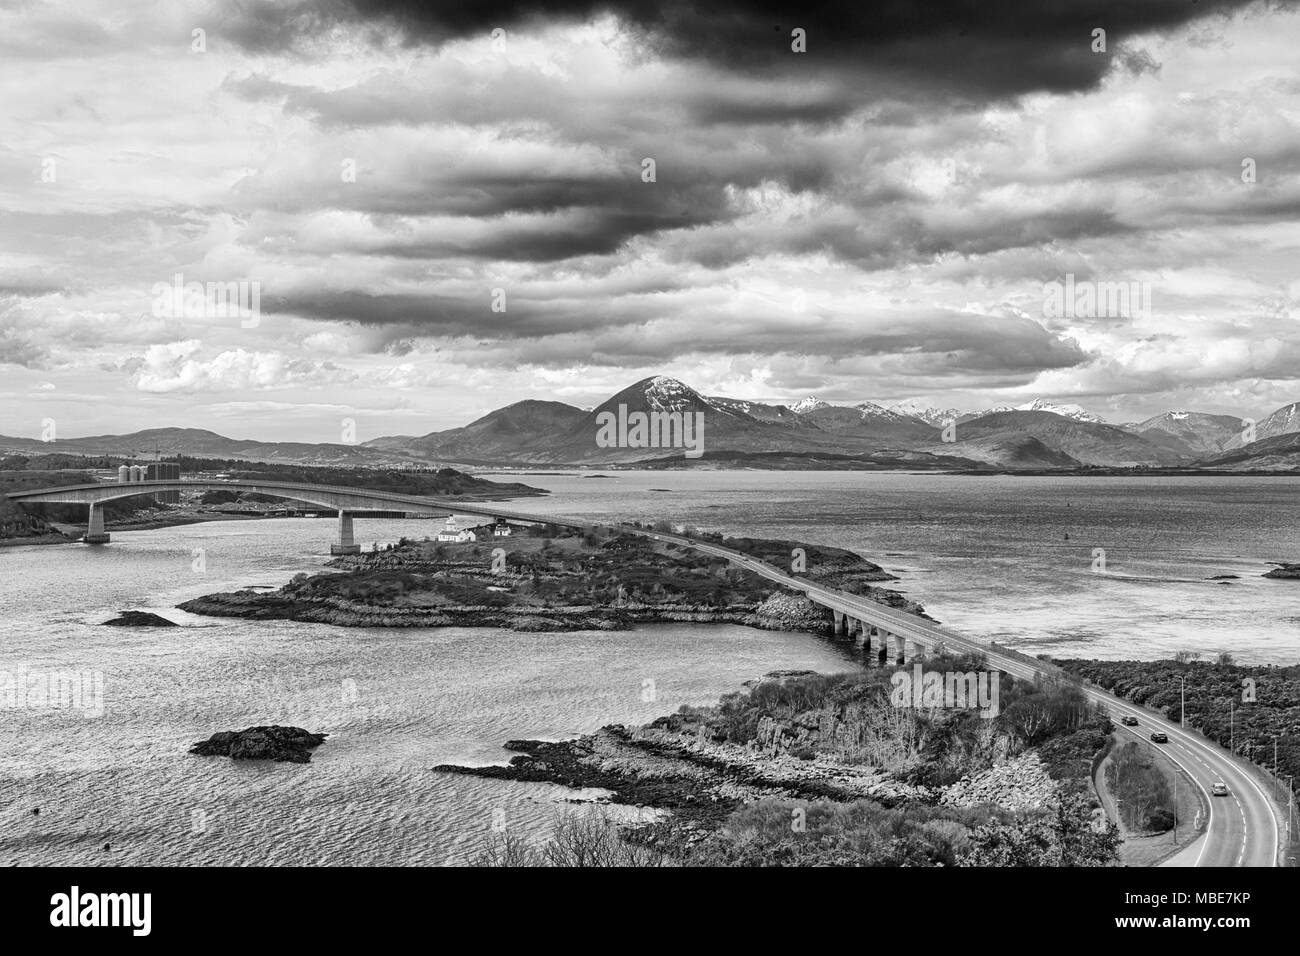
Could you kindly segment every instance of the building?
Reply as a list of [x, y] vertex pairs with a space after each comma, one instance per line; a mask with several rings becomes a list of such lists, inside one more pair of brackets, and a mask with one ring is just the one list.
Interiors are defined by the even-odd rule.
[[436, 536], [436, 541], [441, 542], [464, 543], [478, 540], [474, 529], [456, 529], [454, 522], [454, 518], [449, 516], [444, 527]]
[[512, 527], [507, 523], [503, 521], [499, 521], [491, 526], [493, 537], [509, 537], [512, 533]]

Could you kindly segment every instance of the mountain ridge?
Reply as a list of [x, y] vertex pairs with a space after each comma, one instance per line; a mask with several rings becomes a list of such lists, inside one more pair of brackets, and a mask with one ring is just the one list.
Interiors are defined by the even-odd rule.
[[[269, 442], [229, 438], [204, 428], [158, 427], [120, 435], [102, 435], [45, 442], [0, 436], [0, 453], [147, 456], [155, 453], [307, 464], [374, 466], [435, 462], [490, 466], [549, 465], [628, 465], [682, 452], [683, 427], [702, 422], [703, 450], [739, 461], [776, 456], [787, 462], [806, 456], [942, 463], [954, 467], [1021, 469], [1124, 468], [1217, 468], [1236, 471], [1300, 469], [1300, 451], [1287, 436], [1300, 436], [1300, 401], [1278, 408], [1256, 424], [1235, 416], [1176, 410], [1122, 425], [1109, 424], [1079, 406], [1042, 400], [966, 413], [908, 402], [887, 406], [868, 401], [838, 406], [812, 395], [791, 404], [707, 396], [673, 377], [660, 375], [640, 379], [589, 410], [552, 400], [526, 399], [495, 409], [463, 426], [417, 435], [385, 435], [360, 443]], [[663, 432], [663, 439], [638, 444], [637, 416]], [[601, 441], [602, 424], [622, 420], [619, 442]]]

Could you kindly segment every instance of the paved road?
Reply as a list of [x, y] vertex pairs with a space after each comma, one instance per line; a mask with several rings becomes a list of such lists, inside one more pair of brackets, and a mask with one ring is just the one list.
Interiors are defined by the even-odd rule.
[[[1104, 706], [1118, 725], [1119, 718], [1129, 714], [1140, 720], [1137, 728], [1120, 728], [1146, 741], [1153, 730], [1163, 731], [1168, 737], [1168, 744], [1150, 744], [1183, 770], [1204, 793], [1211, 815], [1195, 866], [1277, 866], [1280, 836], [1279, 823], [1271, 800], [1256, 781], [1249, 764], [1197, 734], [1189, 733], [1173, 722], [1095, 687], [1085, 685], [1084, 692], [1090, 699]], [[941, 642], [950, 648], [981, 653], [992, 664], [1010, 675], [1030, 680], [1058, 669], [996, 646], [975, 641], [926, 620], [858, 596], [812, 584], [758, 560], [723, 547], [663, 533], [638, 532], [718, 556], [773, 581], [807, 593], [811, 598], [900, 636], [919, 638], [929, 644]], [[1214, 783], [1224, 782], [1230, 790], [1228, 796], [1212, 796]]]

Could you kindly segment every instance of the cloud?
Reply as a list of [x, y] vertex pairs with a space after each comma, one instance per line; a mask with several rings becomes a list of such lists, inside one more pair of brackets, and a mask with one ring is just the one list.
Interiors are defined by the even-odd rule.
[[279, 352], [255, 352], [239, 349], [224, 351], [209, 358], [200, 358], [201, 342], [188, 340], [149, 347], [145, 352], [142, 363], [134, 374], [134, 384], [139, 391], [157, 393], [180, 392], [216, 392], [238, 390], [255, 391], [313, 384], [341, 385], [355, 379], [351, 373], [330, 363], [318, 363], [287, 357]]
[[[319, 37], [347, 25], [370, 25], [381, 32], [397, 29], [408, 43], [436, 46], [472, 38], [488, 43], [494, 29], [530, 31], [542, 23], [580, 24], [606, 15], [616, 18], [633, 48], [653, 56], [705, 61], [748, 75], [779, 74], [796, 77], [824, 71], [894, 80], [892, 87], [978, 100], [1042, 90], [1062, 93], [1094, 88], [1112, 66], [1112, 58], [1132, 35], [1164, 31], [1251, 6], [1250, 0], [1151, 0], [1137, 4], [1119, 0], [1069, 0], [1040, 4], [978, 4], [963, 0], [914, 0], [878, 5], [841, 0], [808, 0], [795, 9], [777, 0], [723, 0], [705, 4], [684, 0], [569, 0], [538, 2], [495, 0], [467, 4], [446, 0], [415, 4], [405, 0], [354, 0], [324, 4], [255, 2], [243, 5], [235, 22], [235, 39], [254, 50], [290, 49], [300, 45], [302, 36]], [[807, 53], [792, 53], [791, 31], [796, 27], [806, 31]], [[1107, 52], [1092, 52], [1093, 29], [1107, 30]], [[1141, 54], [1124, 53], [1123, 64], [1145, 70], [1151, 65]]]

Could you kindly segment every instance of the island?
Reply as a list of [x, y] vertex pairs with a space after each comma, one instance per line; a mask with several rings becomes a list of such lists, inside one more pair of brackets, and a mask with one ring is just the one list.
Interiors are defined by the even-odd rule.
[[[758, 575], [672, 541], [618, 527], [576, 529], [540, 522], [491, 524], [463, 530], [473, 537], [454, 541], [404, 539], [388, 547], [329, 560], [327, 572], [299, 575], [276, 592], [240, 591], [206, 595], [178, 605], [192, 614], [261, 620], [278, 619], [363, 627], [500, 627], [523, 631], [624, 630], [640, 624], [662, 622], [739, 624], [768, 629], [831, 633], [834, 625], [829, 610], [810, 604], [804, 594], [783, 588]], [[808, 580], [865, 596], [910, 613], [923, 614], [923, 608], [897, 591], [875, 585], [898, 579], [854, 552], [787, 541], [713, 537], [707, 539], [768, 561], [790, 563], [792, 551], [801, 547]]]

